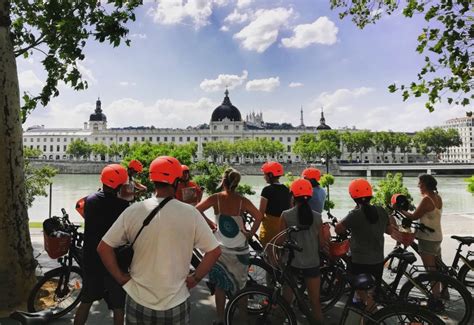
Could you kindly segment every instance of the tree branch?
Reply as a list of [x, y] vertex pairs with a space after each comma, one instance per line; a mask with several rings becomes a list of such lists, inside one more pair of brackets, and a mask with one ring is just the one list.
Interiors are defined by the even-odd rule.
[[22, 49], [17, 49], [19, 50], [15, 51], [14, 52], [15, 57], [22, 55], [31, 49], [35, 49], [40, 50], [36, 48], [36, 47], [44, 41], [45, 35], [46, 34], [42, 34], [35, 42], [26, 47]]

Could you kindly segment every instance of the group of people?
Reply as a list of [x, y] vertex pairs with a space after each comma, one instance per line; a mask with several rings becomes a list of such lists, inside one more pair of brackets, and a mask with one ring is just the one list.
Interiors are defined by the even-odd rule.
[[[283, 165], [270, 160], [261, 167], [267, 186], [263, 188], [258, 209], [248, 198], [236, 192], [242, 175], [231, 167], [223, 173], [219, 192], [202, 199], [202, 189], [190, 179], [189, 168], [173, 157], [160, 156], [149, 165], [149, 177], [154, 185], [154, 194], [148, 199], [132, 203], [137, 195], [146, 192], [146, 187], [135, 181], [134, 176], [144, 170], [140, 161], [132, 160], [128, 165], [128, 170], [117, 164], [106, 165], [101, 174], [102, 189], [86, 197], [82, 206], [85, 222], [84, 237], [84, 284], [80, 305], [76, 312], [74, 324], [85, 324], [92, 304], [96, 300], [105, 299], [117, 324], [161, 324], [189, 324], [190, 310], [189, 291], [207, 276], [215, 298], [217, 317], [213, 324], [223, 324], [226, 295], [234, 293], [246, 285], [249, 255], [249, 241], [257, 232], [262, 245], [266, 244], [278, 233], [290, 226], [298, 226], [301, 230], [294, 235], [303, 250], [295, 253], [291, 269], [303, 277], [307, 286], [314, 318], [321, 323], [322, 315], [319, 301], [320, 281], [320, 250], [326, 248], [328, 239], [321, 235], [323, 210], [326, 194], [320, 184], [321, 172], [315, 168], [308, 168], [288, 187], [278, 181], [284, 174]], [[389, 217], [383, 208], [371, 204], [372, 188], [368, 181], [359, 178], [349, 184], [349, 193], [357, 206], [335, 226], [336, 234], [351, 230], [352, 273], [371, 273], [379, 283], [382, 277], [384, 234], [391, 231]], [[427, 219], [438, 232], [442, 203], [430, 178], [420, 177], [420, 189], [424, 197], [420, 205], [414, 213], [404, 212], [411, 219]], [[121, 246], [133, 242], [134, 255], [128, 273], [119, 267], [115, 251]], [[425, 264], [434, 263], [429, 254], [440, 254], [438, 233], [432, 238], [423, 238], [428, 242], [420, 246]], [[189, 267], [193, 252], [196, 248], [204, 253], [201, 263], [191, 274]], [[252, 229], [246, 229], [243, 214], [249, 215], [253, 220]], [[290, 303], [293, 297], [291, 288], [283, 288], [284, 296]], [[159, 206], [158, 211], [145, 228], [144, 221]], [[206, 217], [205, 212], [212, 208], [215, 220]], [[370, 297], [360, 293], [360, 298], [370, 305]]]

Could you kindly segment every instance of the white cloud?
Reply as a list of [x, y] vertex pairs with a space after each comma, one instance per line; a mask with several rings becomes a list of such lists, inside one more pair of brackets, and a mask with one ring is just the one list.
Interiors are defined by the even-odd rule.
[[303, 87], [304, 85], [303, 83], [297, 82], [291, 82], [288, 86], [288, 87], [293, 88]]
[[24, 89], [23, 90], [35, 88], [40, 87], [44, 84], [43, 83], [38, 77], [33, 70], [25, 70], [27, 71], [23, 71], [18, 74], [19, 84], [20, 88]]
[[208, 20], [216, 6], [222, 6], [227, 4], [227, 0], [157, 0], [155, 6], [149, 9], [148, 14], [153, 17], [154, 23], [169, 25], [186, 22], [190, 20], [195, 27], [199, 28], [208, 24]]
[[253, 1], [254, 0], [238, 0], [237, 3], [237, 7], [241, 8], [249, 6]]
[[125, 87], [132, 86], [136, 86], [136, 82], [121, 81], [120, 80], [119, 85]]
[[287, 38], [283, 38], [282, 41], [283, 46], [290, 48], [304, 48], [312, 44], [318, 44], [331, 45], [337, 42], [337, 37], [338, 29], [336, 26], [328, 17], [322, 16], [324, 17], [319, 17], [316, 21], [311, 24], [304, 24], [298, 25], [293, 29], [294, 33], [293, 37]]
[[229, 31], [229, 27], [224, 25], [219, 29], [223, 32], [228, 32]]
[[76, 62], [78, 70], [82, 75], [83, 80], [87, 81], [90, 84], [96, 84], [99, 82], [98, 81], [95, 77], [91, 69], [85, 66], [86, 62], [85, 60], [81, 62], [79, 61]]
[[129, 35], [131, 36], [129, 37], [134, 38], [143, 39], [147, 39], [147, 34], [143, 33], [134, 33]]
[[246, 90], [249, 91], [259, 91], [270, 92], [279, 87], [280, 83], [279, 77], [270, 77], [272, 78], [262, 79], [256, 79], [248, 81], [246, 85]]
[[243, 47], [248, 50], [252, 50], [261, 53], [263, 52], [275, 42], [276, 42], [280, 28], [286, 25], [289, 19], [293, 15], [293, 10], [280, 7], [278, 8], [268, 10], [264, 9], [258, 10], [255, 14], [255, 19], [251, 22], [239, 32], [234, 35], [234, 38], [240, 41]]
[[326, 92], [321, 93], [315, 100], [312, 105], [318, 108], [322, 106], [326, 109], [327, 108], [331, 108], [351, 101], [355, 99], [370, 93], [374, 91], [374, 89], [369, 87], [358, 87], [360, 88], [348, 89], [344, 88], [338, 89], [332, 93]]
[[244, 70], [243, 71], [241, 76], [235, 75], [221, 74], [215, 79], [204, 79], [200, 84], [201, 89], [207, 92], [212, 92], [222, 90], [226, 88], [233, 89], [243, 84], [246, 79], [247, 79], [248, 75], [248, 71]]
[[235, 8], [234, 11], [227, 16], [224, 20], [225, 23], [234, 24], [240, 24], [245, 22], [249, 19], [249, 15], [248, 13], [244, 13], [238, 12]]

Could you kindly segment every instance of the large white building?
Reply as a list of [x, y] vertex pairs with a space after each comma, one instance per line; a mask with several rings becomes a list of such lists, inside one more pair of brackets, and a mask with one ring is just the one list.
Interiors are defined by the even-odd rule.
[[460, 136], [462, 143], [459, 147], [449, 147], [445, 153], [441, 154], [441, 160], [448, 162], [453, 162], [474, 163], [474, 142], [473, 138], [474, 124], [474, 117], [471, 110], [471, 112], [466, 112], [466, 116], [461, 118], [456, 118], [448, 120], [443, 127], [446, 129], [452, 128], [457, 130]]
[[[302, 133], [314, 133], [322, 129], [331, 129], [326, 125], [323, 113], [318, 127], [304, 125], [302, 109], [300, 125], [296, 127], [286, 123], [268, 123], [264, 122], [262, 113], [250, 113], [243, 121], [239, 109], [232, 104], [229, 97], [229, 93], [226, 89], [223, 103], [212, 111], [210, 123], [184, 129], [144, 127], [107, 128], [107, 117], [102, 111], [100, 98], [97, 100], [95, 112], [91, 114], [88, 122], [84, 122], [83, 128], [72, 129], [48, 128], [44, 126], [36, 126], [28, 128], [23, 135], [24, 145], [31, 148], [39, 149], [44, 153], [41, 158], [51, 160], [66, 160], [74, 158], [66, 153], [68, 144], [77, 139], [82, 139], [90, 144], [102, 143], [108, 146], [112, 144], [134, 143], [148, 141], [152, 143], [168, 143], [183, 144], [194, 142], [198, 144], [197, 158], [202, 158], [202, 150], [204, 142], [225, 140], [232, 142], [241, 139], [250, 139], [263, 138], [280, 141], [285, 147], [285, 152], [276, 157], [258, 157], [259, 162], [268, 158], [286, 162], [291, 161], [296, 162], [300, 161], [300, 157], [292, 152], [293, 145]], [[110, 157], [91, 157], [91, 159], [107, 159]]]

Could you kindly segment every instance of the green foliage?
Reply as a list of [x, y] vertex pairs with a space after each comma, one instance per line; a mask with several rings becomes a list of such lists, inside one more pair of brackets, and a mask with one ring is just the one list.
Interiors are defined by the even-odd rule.
[[90, 145], [85, 141], [81, 139], [78, 139], [71, 141], [67, 148], [66, 153], [72, 155], [77, 159], [81, 158], [85, 158], [89, 156], [92, 151], [91, 145]]
[[293, 152], [301, 157], [304, 161], [309, 162], [315, 161], [317, 156], [316, 145], [317, 147], [317, 140], [315, 134], [302, 134], [295, 143], [293, 147]]
[[328, 187], [333, 185], [335, 181], [335, 177], [333, 175], [329, 174], [325, 174], [323, 175], [322, 175], [320, 180], [319, 182], [321, 187]]
[[37, 196], [42, 196], [46, 197], [48, 194], [46, 191], [46, 187], [52, 183], [52, 178], [57, 174], [57, 170], [48, 166], [43, 167], [39, 168], [33, 168], [30, 164], [30, 159], [35, 158], [41, 155], [42, 153], [40, 150], [24, 147], [23, 152], [25, 158], [24, 169], [25, 178], [26, 198], [26, 203], [27, 207], [31, 207], [34, 200]]
[[251, 185], [247, 184], [239, 184], [236, 190], [236, 192], [237, 192], [242, 195], [254, 195], [256, 192], [253, 190]]
[[256, 139], [242, 139], [234, 142], [234, 143], [227, 141], [217, 141], [206, 143], [203, 148], [203, 153], [204, 157], [210, 157], [215, 162], [229, 162], [231, 157], [238, 156], [245, 157], [243, 156], [248, 156], [253, 159], [257, 156], [273, 156], [285, 151], [284, 145], [278, 141], [271, 141], [266, 138], [258, 138]]
[[474, 195], [474, 176], [473, 174], [470, 178], [466, 178], [465, 180], [468, 184], [467, 185], [467, 190]]
[[320, 161], [322, 158], [330, 160], [341, 155], [340, 146], [340, 134], [334, 130], [320, 131], [316, 137], [314, 134], [302, 134], [293, 147], [293, 152], [301, 157], [304, 161], [309, 162]]
[[412, 204], [412, 197], [403, 182], [403, 175], [400, 173], [393, 174], [388, 172], [384, 180], [380, 180], [374, 187], [374, 191], [375, 193], [372, 200], [372, 204], [378, 205], [385, 208], [387, 212], [392, 212], [389, 208], [391, 202], [391, 198], [393, 194], [402, 194], [406, 195], [410, 203], [411, 208], [414, 208]]
[[284, 177], [285, 177], [286, 181], [284, 184], [286, 186], [289, 188], [290, 188], [292, 182], [296, 180], [299, 177], [295, 175], [292, 174], [294, 173], [288, 172], [287, 172]]
[[425, 107], [430, 111], [434, 110], [435, 104], [441, 102], [442, 98], [446, 98], [448, 103], [465, 106], [469, 105], [474, 98], [473, 90], [474, 86], [472, 68], [474, 64], [472, 52], [474, 33], [474, 17], [472, 7], [472, 0], [443, 0], [435, 1], [413, 0], [406, 1], [384, 0], [357, 1], [347, 0], [330, 0], [331, 8], [341, 8], [340, 19], [350, 15], [354, 23], [361, 28], [376, 22], [383, 14], [390, 15], [400, 8], [404, 16], [410, 18], [417, 14], [423, 14], [428, 26], [424, 28], [418, 38], [418, 45], [415, 51], [425, 55], [424, 59], [425, 63], [417, 75], [417, 81], [410, 84], [398, 86], [394, 83], [387, 88], [391, 92], [401, 91], [404, 101], [410, 97], [426, 97]]
[[98, 156], [104, 157], [109, 151], [109, 147], [106, 145], [102, 143], [96, 143], [98, 144], [93, 144], [90, 146], [91, 150], [91, 153], [95, 155], [100, 155]]
[[457, 130], [453, 129], [445, 130], [439, 127], [433, 128], [428, 128], [422, 131], [417, 132], [413, 138], [413, 142], [418, 151], [426, 156], [430, 153], [435, 153], [439, 157], [440, 154], [446, 151], [448, 147], [461, 145], [462, 143], [460, 136]]
[[80, 71], [80, 64], [85, 58], [84, 49], [89, 40], [93, 39], [101, 43], [106, 41], [114, 47], [119, 46], [123, 40], [127, 46], [131, 42], [126, 38], [128, 33], [127, 22], [135, 20], [134, 10], [142, 4], [142, 0], [110, 0], [102, 2], [95, 0], [69, 1], [18, 0], [10, 0], [12, 26], [11, 31], [15, 55], [27, 58], [35, 51], [41, 52], [44, 57], [41, 61], [47, 74], [46, 82], [40, 93], [35, 95], [25, 92], [23, 96], [22, 118], [24, 123], [27, 116], [39, 103], [44, 106], [48, 104], [51, 98], [59, 95], [58, 83], [62, 81], [76, 90], [83, 90], [88, 86]]
[[152, 161], [159, 156], [172, 156], [178, 159], [183, 164], [190, 165], [192, 158], [196, 153], [197, 147], [195, 143], [181, 145], [177, 145], [173, 143], [167, 143], [153, 144], [149, 142], [143, 143], [136, 143], [123, 149], [124, 157], [122, 163], [124, 166], [128, 166], [128, 162], [134, 159], [138, 160], [143, 164], [144, 168], [143, 172], [137, 175], [137, 180], [148, 188], [149, 193], [153, 193], [153, 185], [148, 176], [148, 169]]

